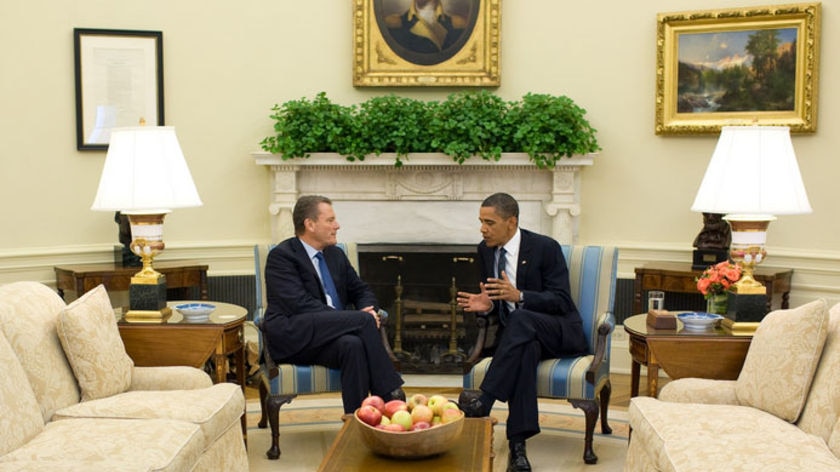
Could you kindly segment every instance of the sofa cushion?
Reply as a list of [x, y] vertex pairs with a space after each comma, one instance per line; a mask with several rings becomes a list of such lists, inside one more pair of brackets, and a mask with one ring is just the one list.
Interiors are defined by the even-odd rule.
[[834, 425], [832, 433], [830, 436], [828, 444], [834, 455], [840, 458], [840, 418], [838, 418]]
[[184, 421], [197, 425], [200, 429], [204, 448], [208, 447], [233, 425], [239, 425], [241, 416], [245, 413], [245, 402], [241, 386], [230, 383], [222, 383], [207, 388], [190, 390], [144, 391], [130, 391], [104, 398], [77, 404], [55, 412], [54, 420], [62, 420], [76, 418], [167, 419]]
[[628, 463], [655, 465], [644, 470], [672, 471], [760, 471], [764, 472], [825, 471], [840, 469], [840, 462], [821, 439], [803, 432], [795, 426], [775, 416], [749, 406], [671, 403], [648, 397], [633, 397], [628, 412], [632, 430], [631, 443], [640, 441], [629, 448], [634, 454], [643, 453], [648, 455], [647, 459], [628, 459]]
[[43, 432], [21, 447], [0, 458], [0, 470], [5, 470], [4, 464], [23, 465], [34, 460], [41, 461], [41, 468], [32, 470], [75, 470], [70, 468], [65, 469], [62, 464], [87, 464], [87, 471], [93, 472], [130, 471], [166, 471], [179, 472], [192, 470], [202, 451], [201, 439], [198, 427], [190, 423], [172, 420], [131, 420], [102, 418], [56, 421], [48, 424]]
[[66, 305], [56, 292], [45, 285], [37, 282], [21, 281], [0, 286], [0, 328], [5, 334], [25, 371], [42, 412], [44, 422], [49, 421], [54, 411], [79, 402], [80, 394], [76, 379], [64, 353], [56, 330], [56, 326], [59, 315]]
[[106, 397], [126, 391], [130, 387], [133, 362], [126, 352], [117, 327], [115, 314], [104, 286], [100, 284], [66, 307], [59, 317], [58, 332], [60, 340], [80, 387], [83, 401]]
[[5, 336], [0, 332], [0, 363], [3, 367], [0, 376], [0, 456], [21, 446], [41, 431], [44, 427], [44, 422], [35, 396], [28, 382], [26, 374], [23, 369]]
[[828, 333], [819, 362], [804, 409], [796, 426], [808, 433], [816, 435], [828, 442], [840, 413], [840, 304], [836, 304], [829, 312], [829, 322]]
[[741, 404], [761, 409], [790, 422], [796, 421], [802, 410], [827, 336], [828, 322], [827, 306], [825, 300], [817, 300], [794, 309], [773, 311], [764, 318], [757, 329], [750, 346], [741, 372], [737, 380], [735, 392]]

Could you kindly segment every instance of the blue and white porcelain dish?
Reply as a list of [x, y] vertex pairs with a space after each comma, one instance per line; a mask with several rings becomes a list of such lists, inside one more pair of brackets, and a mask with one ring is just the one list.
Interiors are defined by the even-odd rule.
[[719, 320], [724, 319], [721, 315], [703, 312], [688, 312], [677, 314], [677, 318], [682, 321], [685, 329], [688, 330], [703, 330], [711, 328], [715, 326]]
[[187, 303], [176, 305], [174, 308], [180, 313], [181, 313], [185, 320], [190, 321], [204, 321], [208, 319], [210, 314], [216, 309], [215, 305], [208, 303]]

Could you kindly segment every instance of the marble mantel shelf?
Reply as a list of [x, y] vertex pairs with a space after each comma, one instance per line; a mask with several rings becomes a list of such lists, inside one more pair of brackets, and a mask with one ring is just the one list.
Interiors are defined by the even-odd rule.
[[[430, 153], [410, 154], [402, 160], [404, 165], [395, 168], [395, 154], [368, 157], [363, 161], [350, 162], [343, 156], [333, 153], [312, 153], [309, 158], [284, 160], [280, 155], [255, 151], [252, 155], [256, 164], [268, 167], [271, 185], [268, 208], [271, 216], [272, 240], [279, 241], [294, 234], [291, 218], [291, 211], [298, 196], [305, 194], [324, 194], [332, 199], [342, 220], [354, 222], [342, 228], [343, 240], [358, 242], [428, 242], [453, 243], [474, 242], [478, 233], [475, 226], [478, 204], [488, 195], [497, 191], [505, 191], [515, 196], [520, 202], [520, 222], [522, 226], [551, 235], [562, 243], [572, 243], [576, 241], [578, 219], [581, 212], [580, 201], [581, 169], [593, 165], [593, 155], [563, 158], [554, 169], [538, 169], [525, 153], [504, 153], [500, 161], [490, 161], [475, 157], [460, 165], [444, 154]], [[400, 224], [381, 224], [390, 220]]]

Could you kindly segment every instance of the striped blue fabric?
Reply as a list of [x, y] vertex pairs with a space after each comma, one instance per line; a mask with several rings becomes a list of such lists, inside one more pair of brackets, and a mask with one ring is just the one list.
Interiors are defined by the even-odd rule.
[[[588, 355], [575, 358], [543, 360], [538, 367], [538, 377], [537, 392], [540, 397], [564, 399], [595, 399], [597, 394], [609, 378], [609, 359], [610, 337], [607, 338], [607, 356], [596, 374], [594, 384], [586, 381], [586, 373], [593, 362], [595, 346], [597, 339], [597, 327], [605, 321], [614, 327], [615, 321], [612, 312], [614, 303], [618, 256], [618, 251], [615, 247], [595, 246], [577, 246], [563, 245], [562, 249], [569, 268], [571, 294], [584, 322], [584, 331], [589, 343], [590, 351]], [[474, 389], [481, 385], [492, 358], [485, 358], [475, 365], [471, 371], [463, 376], [463, 385], [465, 389]]]

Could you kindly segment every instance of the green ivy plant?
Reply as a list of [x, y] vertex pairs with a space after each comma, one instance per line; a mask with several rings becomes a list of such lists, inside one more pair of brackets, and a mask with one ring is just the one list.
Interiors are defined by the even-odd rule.
[[374, 97], [356, 106], [343, 106], [332, 103], [322, 91], [311, 101], [304, 98], [273, 106], [274, 135], [264, 138], [260, 144], [263, 150], [281, 155], [284, 160], [306, 157], [312, 152], [334, 152], [343, 155], [350, 161], [363, 161], [366, 156], [392, 152], [396, 155], [395, 166], [400, 167], [408, 153], [435, 152], [444, 153], [461, 165], [474, 155], [487, 160], [500, 160], [502, 152], [526, 152], [533, 163], [541, 168], [553, 168], [560, 158], [600, 151], [595, 131], [584, 117], [586, 112], [567, 97], [528, 93], [519, 101], [507, 102], [487, 91], [455, 92], [442, 101], [425, 101], [392, 95]]

